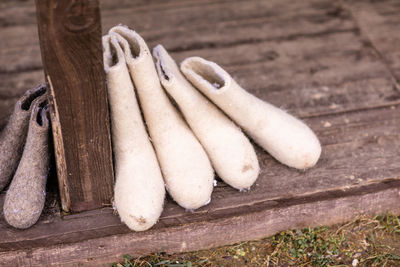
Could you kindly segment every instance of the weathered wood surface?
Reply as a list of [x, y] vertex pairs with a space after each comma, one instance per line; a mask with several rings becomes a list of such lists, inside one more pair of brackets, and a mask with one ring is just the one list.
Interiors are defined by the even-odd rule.
[[67, 212], [76, 212], [103, 207], [111, 204], [113, 193], [113, 173], [110, 128], [105, 76], [103, 69], [101, 35], [101, 26], [99, 4], [98, 0], [86, 1], [72, 1], [58, 0], [42, 1], [36, 0], [38, 25], [42, 56], [46, 79], [50, 88], [52, 107], [52, 125], [54, 146], [62, 209]]
[[[299, 228], [345, 222], [354, 219], [355, 214], [376, 214], [377, 210], [388, 210], [399, 213], [400, 189], [399, 181], [394, 181], [368, 187], [361, 187], [359, 191], [328, 192], [308, 197], [284, 199], [272, 203], [268, 207], [253, 205], [245, 212], [237, 213], [232, 216], [220, 216], [212, 220], [208, 218], [200, 222], [201, 217], [193, 223], [180, 223], [176, 226], [166, 227], [157, 227], [146, 232], [132, 233], [125, 231], [117, 230], [119, 226], [106, 228], [98, 225], [100, 216], [108, 223], [110, 219], [116, 225], [115, 218], [108, 212], [93, 214], [80, 214], [78, 218], [71, 218], [71, 221], [63, 223], [58, 232], [63, 231], [65, 235], [76, 237], [71, 243], [63, 242], [52, 245], [36, 247], [22, 248], [14, 251], [0, 252], [0, 262], [5, 266], [19, 264], [23, 266], [49, 266], [50, 264], [66, 266], [109, 266], [109, 263], [117, 260], [127, 253], [138, 256], [151, 252], [163, 251], [168, 252], [181, 252], [216, 247], [227, 243], [258, 239], [291, 228]], [[86, 228], [90, 227], [89, 235], [82, 239], [82, 232], [77, 231], [77, 225]], [[104, 236], [105, 231], [112, 236]], [[60, 226], [54, 221], [51, 225]], [[326, 198], [320, 198], [323, 194]]]
[[360, 28], [369, 44], [374, 47], [379, 55], [385, 63], [392, 74], [396, 83], [397, 90], [400, 91], [400, 21], [400, 2], [395, 0], [385, 0], [383, 1], [361, 1], [349, 2], [352, 4], [348, 4], [348, 8], [352, 11]]
[[[127, 7], [111, 10], [103, 9], [103, 32], [117, 23], [124, 22], [139, 31], [152, 46], [161, 42], [168, 50], [176, 51], [172, 54], [180, 61], [188, 55], [200, 55], [216, 61], [225, 66], [247, 87], [263, 90], [266, 97], [275, 104], [282, 105], [282, 99], [277, 99], [272, 90], [286, 88], [291, 92], [300, 93], [315, 91], [317, 98], [321, 96], [318, 91], [323, 87], [331, 85], [339, 86], [343, 90], [329, 94], [330, 100], [323, 97], [316, 99], [305, 99], [309, 102], [320, 102], [324, 105], [329, 100], [340, 112], [342, 103], [334, 102], [351, 101], [341, 84], [346, 84], [346, 88], [366, 85], [358, 82], [370, 78], [378, 78], [373, 82], [382, 84], [377, 86], [389, 89], [376, 95], [376, 90], [368, 86], [369, 92], [358, 95], [359, 101], [353, 101], [353, 109], [381, 105], [380, 97], [388, 98], [389, 102], [399, 102], [391, 87], [383, 84], [382, 76], [388, 76], [383, 62], [374, 54], [374, 50], [361, 41], [360, 32], [348, 12], [331, 1], [309, 1], [288, 5], [278, 1], [234, 1], [236, 10], [228, 9], [232, 1], [209, 1], [197, 5], [191, 2], [184, 7], [184, 2], [159, 4], [156, 10], [153, 5], [138, 7]], [[21, 93], [28, 83], [37, 83], [42, 80], [40, 69], [41, 63], [34, 19], [30, 19], [31, 24], [22, 24], [25, 19], [21, 19], [21, 24], [9, 22], [10, 26], [0, 28], [0, 33], [4, 37], [4, 48], [0, 52], [0, 62], [10, 62], [1, 66], [0, 73], [14, 78], [7, 84], [2, 85], [0, 91], [10, 88]], [[304, 103], [285, 103], [285, 108], [297, 114], [310, 115], [304, 108]], [[6, 9], [2, 9], [3, 21], [12, 20], [17, 16], [10, 16]], [[299, 99], [285, 97], [285, 101], [299, 101]], [[110, 7], [109, 1], [102, 1], [104, 7]], [[318, 111], [311, 103], [311, 111]], [[247, 77], [249, 73], [254, 73], [254, 77]], [[274, 12], [274, 10], [285, 10], [285, 12]]]
[[[111, 262], [124, 253], [138, 255], [149, 252], [162, 250], [172, 252], [192, 250], [263, 237], [288, 228], [338, 223], [351, 219], [360, 213], [400, 212], [400, 93], [397, 89], [393, 74], [400, 60], [393, 56], [391, 65], [381, 56], [398, 53], [400, 46], [391, 46], [384, 50], [375, 44], [368, 30], [373, 24], [365, 24], [357, 14], [363, 10], [365, 17], [386, 17], [384, 10], [397, 7], [396, 0], [379, 2], [361, 1], [342, 2], [327, 0], [288, 1], [206, 0], [135, 1], [136, 5], [126, 0], [103, 0], [102, 5], [103, 32], [111, 26], [122, 22], [134, 28], [145, 37], [151, 47], [161, 42], [179, 62], [187, 56], [198, 55], [215, 61], [227, 68], [242, 85], [258, 96], [299, 116], [316, 131], [323, 145], [323, 154], [317, 166], [305, 172], [290, 169], [278, 163], [256, 146], [262, 170], [259, 179], [250, 192], [240, 193], [220, 182], [214, 191], [211, 204], [191, 214], [184, 211], [169, 199], [159, 222], [150, 232], [131, 233], [108, 208], [61, 217], [51, 209], [43, 215], [37, 225], [25, 231], [11, 230], [0, 217], [0, 261], [4, 266], [15, 261], [21, 265], [57, 263], [75, 265], [79, 261], [87, 264]], [[40, 58], [31, 6], [23, 1], [15, 3], [5, 0], [0, 11], [0, 32], [10, 38], [4, 38], [6, 44], [0, 52], [0, 62], [9, 62], [1, 65], [0, 109], [6, 110], [27, 85], [42, 79]], [[379, 32], [379, 38], [392, 38], [397, 29], [393, 27], [388, 30]], [[12, 9], [14, 16], [7, 16]]]
[[[305, 197], [315, 196], [314, 201], [321, 201], [327, 198], [339, 198], [350, 195], [342, 191], [347, 190], [361, 194], [371, 186], [374, 188], [382, 182], [397, 186], [400, 182], [398, 174], [400, 170], [400, 155], [394, 148], [400, 148], [399, 130], [400, 120], [398, 113], [399, 106], [345, 114], [311, 118], [305, 120], [316, 131], [324, 147], [324, 151], [318, 167], [305, 172], [284, 167], [257, 147], [257, 153], [259, 157], [262, 170], [260, 177], [250, 192], [240, 193], [220, 181], [213, 194], [212, 201], [209, 205], [198, 210], [194, 213], [186, 213], [172, 201], [168, 201], [161, 219], [154, 229], [161, 229], [167, 227], [175, 227], [185, 224], [218, 219], [224, 217], [238, 216], [243, 213], [274, 207], [283, 201]], [[18, 248], [31, 248], [41, 245], [45, 239], [47, 244], [68, 243], [73, 241], [120, 233], [130, 233], [129, 229], [120, 223], [118, 218], [112, 214], [112, 208], [99, 211], [79, 214], [60, 219], [58, 215], [46, 214], [39, 223], [32, 228], [24, 231], [24, 235], [18, 236], [21, 231], [10, 229], [4, 221], [0, 221], [0, 231], [6, 233], [0, 239], [0, 251], [8, 250], [14, 244], [18, 244]], [[332, 126], [326, 128], [326, 122]], [[382, 208], [377, 206], [377, 212]]]

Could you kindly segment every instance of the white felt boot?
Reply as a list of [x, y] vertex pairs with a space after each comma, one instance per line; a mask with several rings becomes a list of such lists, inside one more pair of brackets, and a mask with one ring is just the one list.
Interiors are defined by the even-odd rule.
[[258, 98], [241, 88], [226, 71], [216, 64], [199, 57], [192, 57], [184, 60], [181, 64], [181, 69], [187, 79], [230, 117], [239, 125], [259, 144], [274, 157], [281, 162], [291, 167], [302, 169], [308, 168], [314, 166], [317, 162], [321, 153], [321, 147], [318, 139], [311, 129], [301, 121], [292, 116], [280, 109]]
[[161, 168], [168, 192], [179, 205], [189, 210], [196, 209], [209, 203], [213, 187], [214, 173], [207, 155], [203, 148], [183, 119], [172, 104], [161, 85], [154, 64], [151, 54], [145, 42], [137, 33], [122, 26], [117, 26], [110, 30], [111, 35], [118, 33], [119, 42], [125, 53], [125, 57], [136, 89], [140, 100], [140, 103], [144, 116]]
[[153, 55], [157, 60], [156, 64], [159, 76], [162, 84], [178, 105], [186, 120], [195, 134], [198, 138], [205, 149], [218, 175], [227, 183], [233, 187], [240, 190], [247, 189], [252, 185], [258, 176], [259, 172], [259, 164], [254, 149], [248, 139], [234, 123], [230, 120], [210, 102], [197, 91], [184, 77], [180, 72], [176, 64], [161, 45], [159, 45], [153, 49]]
[[115, 158], [115, 164], [116, 180], [114, 192], [114, 204], [122, 220], [131, 229], [137, 231], [142, 231], [148, 229], [156, 223], [162, 211], [165, 194], [164, 184], [156, 156], [147, 134], [136, 99], [132, 82], [125, 61], [123, 52], [116, 39], [109, 36], [103, 36], [104, 60], [104, 66], [107, 78], [108, 94], [111, 112], [113, 150]]

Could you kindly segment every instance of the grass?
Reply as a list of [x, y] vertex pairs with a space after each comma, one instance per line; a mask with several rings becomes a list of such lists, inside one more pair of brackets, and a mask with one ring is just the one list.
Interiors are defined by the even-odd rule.
[[319, 227], [285, 231], [261, 240], [245, 242], [238, 244], [200, 251], [176, 254], [169, 254], [162, 252], [145, 256], [146, 257], [135, 258], [130, 255], [124, 255], [122, 262], [110, 264], [114, 267], [166, 266], [171, 267], [210, 266], [226, 267], [235, 266], [318, 266], [324, 267], [355, 266], [383, 266], [400, 266], [400, 217], [390, 214], [372, 217], [359, 216], [349, 223], [328, 227]]

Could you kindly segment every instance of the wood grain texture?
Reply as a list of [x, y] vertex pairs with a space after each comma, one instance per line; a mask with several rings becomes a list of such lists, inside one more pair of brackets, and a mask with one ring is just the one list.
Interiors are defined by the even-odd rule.
[[[13, 255], [14, 259], [24, 256], [27, 249], [37, 251], [38, 255], [48, 255], [54, 248], [67, 247], [71, 256], [66, 261], [76, 257], [75, 261], [86, 259], [91, 252], [88, 246], [80, 253], [72, 252], [88, 243], [97, 245], [93, 248], [98, 254], [97, 261], [103, 256], [112, 261], [114, 256], [127, 252], [138, 255], [152, 251], [165, 250], [172, 252], [196, 249], [267, 236], [283, 229], [320, 224], [331, 224], [348, 220], [359, 213], [378, 213], [387, 211], [398, 212], [398, 207], [400, 184], [400, 120], [397, 106], [382, 108], [365, 111], [307, 118], [306, 122], [316, 131], [323, 145], [323, 155], [317, 166], [305, 172], [285, 167], [276, 161], [260, 148], [256, 147], [262, 170], [259, 178], [250, 192], [241, 193], [219, 181], [213, 193], [211, 204], [192, 213], [187, 213], [175, 203], [169, 199], [159, 222], [149, 231], [141, 233], [132, 233], [113, 213], [112, 208], [105, 208], [60, 218], [58, 214], [46, 212], [35, 226], [23, 232], [10, 228], [4, 221], [0, 219], [0, 255]], [[242, 232], [249, 225], [259, 225], [256, 229], [249, 227], [247, 232]], [[263, 215], [253, 222], [255, 213]], [[100, 246], [108, 246], [107, 250], [97, 250]], [[11, 254], [10, 250], [22, 252], [22, 254]], [[237, 220], [239, 225], [228, 223]], [[3, 200], [4, 196], [0, 196], [0, 204]], [[48, 248], [42, 249], [44, 242]], [[77, 245], [63, 246], [72, 243]], [[222, 228], [225, 233], [221, 236]], [[216, 232], [215, 228], [221, 229]]]
[[[384, 64], [371, 47], [365, 45], [356, 24], [349, 13], [333, 1], [299, 1], [290, 5], [281, 1], [219, 1], [215, 0], [197, 4], [190, 1], [178, 1], [174, 3], [155, 2], [134, 6], [122, 1], [122, 8], [103, 9], [103, 32], [113, 25], [123, 22], [133, 27], [141, 33], [151, 47], [161, 42], [179, 62], [187, 56], [198, 55], [217, 62], [232, 72], [243, 86], [265, 94], [271, 102], [301, 116], [313, 116], [323, 113], [347, 111], [398, 103], [400, 97], [398, 92], [393, 91], [393, 85], [385, 82], [389, 74]], [[0, 28], [5, 39], [5, 49], [0, 51], [0, 59], [10, 63], [1, 67], [4, 74], [17, 76], [41, 66], [38, 44], [35, 33], [34, 25], [27, 24]], [[291, 95], [303, 94], [314, 99], [293, 97], [280, 98], [276, 91], [284, 88]], [[365, 87], [369, 91], [363, 94], [361, 90], [353, 91], [352, 87]], [[352, 101], [347, 92], [356, 93], [358, 101]], [[365, 79], [378, 78], [374, 82], [366, 84]], [[329, 102], [334, 107], [331, 111], [324, 106]], [[304, 109], [304, 104], [319, 105]], [[110, 6], [107, 1], [101, 1], [106, 8]], [[236, 9], [230, 8], [230, 3], [235, 3]], [[328, 93], [321, 90], [333, 87]], [[285, 10], [285, 12], [274, 12], [274, 10]], [[153, 16], [159, 19], [152, 20]]]
[[365, 37], [366, 44], [372, 46], [385, 63], [392, 74], [397, 84], [397, 90], [400, 91], [400, 15], [400, 2], [395, 0], [373, 1], [360, 0], [356, 1], [347, 1], [347, 7], [353, 14], [361, 30]]
[[[252, 89], [258, 96], [263, 96], [273, 103], [301, 116], [315, 116], [319, 114], [357, 110], [399, 103], [399, 93], [393, 90], [392, 82], [387, 79], [390, 75], [383, 63], [371, 47], [366, 47], [359, 35], [360, 33], [350, 15], [331, 1], [321, 1], [318, 5], [313, 1], [301, 1], [289, 6], [279, 1], [258, 1], [238, 1], [237, 5], [241, 7], [243, 12], [232, 11], [227, 1], [209, 1], [208, 4], [196, 5], [191, 9], [180, 2], [178, 10], [166, 7], [159, 1], [160, 8], [154, 10], [150, 7], [142, 6], [139, 13], [134, 16], [130, 15], [139, 7], [132, 6], [113, 10], [103, 9], [104, 30], [122, 21], [131, 26], [138, 25], [140, 32], [152, 46], [161, 42], [179, 62], [187, 56], [198, 55], [217, 62], [226, 68], [246, 88]], [[27, 26], [18, 26], [19, 28], [7, 27], [0, 30], [6, 30], [6, 47], [15, 47], [15, 51], [4, 52], [2, 59], [11, 63], [4, 66], [4, 70], [22, 81], [26, 78], [21, 72], [14, 72], [20, 69], [30, 69], [41, 65], [37, 45], [34, 40], [19, 42], [19, 34], [26, 36], [33, 35]], [[212, 24], [201, 20], [205, 15]], [[284, 12], [272, 12], [276, 9], [286, 10]], [[151, 17], [158, 17], [157, 21], [150, 20]], [[35, 58], [35, 63], [25, 60]], [[355, 97], [360, 101], [352, 101]]]
[[102, 59], [101, 34], [100, 16], [97, 1], [74, 1], [54, 0], [52, 1], [36, 1], [39, 32], [42, 54], [47, 80], [51, 89], [54, 110], [52, 124], [60, 192], [63, 210], [76, 212], [90, 209], [99, 208], [106, 204], [110, 204], [113, 192], [113, 172], [108, 108]]
[[[103, 33], [116, 24], [123, 23], [137, 30], [151, 46], [161, 43], [173, 51], [193, 49], [201, 47], [228, 45], [233, 45], [238, 42], [253, 42], [258, 40], [301, 37], [309, 35], [322, 34], [326, 32], [344, 30], [352, 28], [352, 21], [345, 17], [324, 16], [335, 6], [326, 1], [327, 5], [322, 8], [307, 1], [285, 7], [286, 12], [275, 13], [271, 10], [283, 8], [279, 0], [269, 1], [213, 1], [207, 5], [203, 4], [192, 4], [175, 8], [167, 8], [162, 5], [156, 9], [151, 6], [138, 11], [135, 6], [115, 9], [110, 11], [104, 7], [102, 13]], [[6, 47], [14, 47], [0, 54], [0, 59], [8, 60], [13, 65], [3, 66], [1, 71], [13, 71], [40, 66], [39, 49], [34, 24], [5, 27], [0, 29], [0, 34], [9, 37], [4, 39]], [[236, 9], [229, 8], [231, 3], [235, 3]], [[235, 39], [228, 38], [235, 33]], [[33, 61], [28, 63], [26, 58]], [[157, 20], [151, 19], [155, 17], [159, 18]], [[135, 16], [131, 15], [136, 12]], [[286, 21], [290, 23], [282, 23]]]
[[[137, 233], [128, 232], [101, 237], [89, 238], [71, 243], [62, 243], [25, 249], [8, 250], [0, 253], [0, 263], [5, 266], [17, 263], [24, 266], [48, 266], [52, 265], [73, 266], [107, 266], [111, 262], [116, 261], [127, 253], [138, 256], [153, 252], [164, 251], [170, 253], [204, 249], [241, 241], [258, 239], [291, 228], [299, 228], [341, 223], [354, 219], [355, 214], [365, 214], [372, 215], [383, 210], [399, 213], [400, 189], [400, 182], [397, 180], [378, 185], [371, 185], [367, 187], [361, 187], [359, 191], [345, 190], [304, 197], [299, 199], [293, 198], [273, 203], [268, 209], [262, 208], [256, 209], [254, 205], [244, 213], [239, 213], [235, 216], [230, 217], [226, 216], [213, 219], [209, 218], [204, 221], [154, 229], [145, 232]], [[99, 230], [94, 227], [94, 222], [98, 222], [108, 217], [107, 214], [88, 214], [84, 217], [76, 218], [70, 225], [86, 226], [89, 221], [94, 232], [99, 234]], [[75, 232], [67, 232], [66, 235], [73, 236]], [[59, 231], [64, 231], [65, 227], [60, 227]]]
[[[260, 177], [250, 192], [240, 193], [219, 181], [213, 193], [211, 204], [188, 214], [168, 197], [161, 220], [150, 230], [142, 233], [134, 233], [121, 223], [110, 207], [60, 217], [55, 194], [49, 196], [45, 212], [35, 226], [23, 232], [12, 229], [0, 217], [0, 266], [17, 262], [21, 265], [56, 264], [96, 266], [117, 260], [123, 254], [139, 255], [160, 251], [176, 252], [194, 250], [265, 237], [285, 229], [340, 223], [352, 219], [359, 213], [374, 214], [389, 211], [399, 214], [400, 174], [400, 97], [392, 71], [400, 61], [394, 56], [392, 67], [382, 57], [385, 45], [386, 53], [393, 53], [390, 44], [382, 44], [380, 49], [365, 40], [373, 40], [368, 30], [375, 22], [364, 26], [355, 11], [342, 1], [320, 0], [292, 1], [273, 0], [269, 1], [257, 0], [137, 0], [102, 0], [103, 33], [111, 26], [122, 22], [138, 30], [151, 47], [161, 42], [179, 62], [187, 56], [198, 55], [217, 62], [226, 68], [240, 84], [257, 96], [285, 109], [303, 119], [317, 134], [323, 146], [322, 158], [316, 167], [304, 172], [282, 166], [256, 145], [261, 168]], [[0, 76], [8, 86], [0, 85], [0, 110], [11, 105], [26, 84], [42, 79], [40, 60], [31, 2], [3, 0], [0, 7], [0, 33], [6, 36], [4, 49], [0, 51], [0, 61], [9, 63], [0, 67]], [[380, 16], [382, 20], [392, 21], [389, 6], [375, 2], [356, 0], [353, 4], [363, 10], [365, 19]], [[379, 33], [382, 39], [387, 34], [393, 34], [393, 29], [385, 32], [382, 25]], [[386, 0], [382, 3], [395, 4], [396, 0]], [[0, 207], [5, 196], [0, 195]]]

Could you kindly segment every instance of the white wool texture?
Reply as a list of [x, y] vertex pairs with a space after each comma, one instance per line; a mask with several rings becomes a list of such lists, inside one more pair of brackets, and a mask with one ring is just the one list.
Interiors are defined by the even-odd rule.
[[182, 117], [172, 104], [161, 85], [158, 76], [151, 54], [144, 40], [134, 31], [118, 25], [110, 30], [110, 34], [117, 37], [125, 54], [125, 58], [134, 84], [137, 91], [144, 116], [160, 165], [168, 192], [177, 203], [184, 208], [190, 210], [196, 209], [209, 203], [213, 187], [214, 173], [211, 164], [205, 151]]
[[283, 164], [299, 169], [305, 169], [314, 166], [317, 162], [321, 153], [321, 146], [319, 140], [310, 128], [303, 122], [282, 110], [260, 99], [249, 93], [238, 85], [227, 72], [215, 63], [199, 57], [191, 57], [184, 60], [181, 64], [181, 70], [189, 81], [232, 119], [243, 128], [245, 132], [274, 157]]
[[108, 94], [111, 113], [113, 151], [115, 159], [115, 165], [116, 181], [114, 191], [114, 204], [122, 221], [131, 229], [137, 231], [147, 230], [155, 224], [162, 212], [165, 195], [164, 183], [155, 153], [146, 131], [135, 95], [134, 89], [124, 57], [123, 52], [116, 38], [107, 35], [103, 37], [104, 61], [104, 66], [107, 78]]
[[236, 125], [203, 96], [184, 78], [175, 62], [161, 45], [159, 45], [153, 49], [153, 55], [157, 60], [156, 65], [159, 77], [163, 86], [169, 94], [176, 102], [184, 116], [187, 122], [205, 149], [210, 159], [212, 164], [220, 178], [233, 187], [240, 190], [247, 189], [254, 183], [258, 176], [260, 170], [257, 158], [253, 147], [247, 138]]

